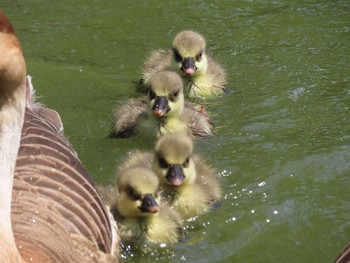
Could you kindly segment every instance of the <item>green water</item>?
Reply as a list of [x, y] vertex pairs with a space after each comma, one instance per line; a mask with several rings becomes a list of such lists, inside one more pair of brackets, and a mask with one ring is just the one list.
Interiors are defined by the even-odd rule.
[[42, 102], [60, 112], [65, 128], [65, 133], [73, 144], [81, 159], [97, 182], [107, 184], [113, 178], [116, 167], [133, 148], [150, 149], [153, 144], [140, 138], [113, 140], [106, 138], [111, 124], [111, 110], [120, 100], [136, 95], [131, 81], [138, 79], [142, 62], [152, 47], [169, 47], [174, 34], [183, 29], [196, 29], [207, 38], [208, 52], [226, 68], [232, 90], [227, 96], [207, 101], [207, 108], [215, 122], [215, 136], [197, 141], [196, 149], [217, 169], [224, 193], [221, 208], [187, 224], [187, 242], [143, 254], [138, 252], [124, 253], [127, 262], [331, 262], [350, 240], [350, 4], [349, 0], [335, 1], [268, 1], [264, 0], [252, 1], [75, 1], [24, 1], [4, 0], [0, 5], [12, 21], [23, 47], [29, 72], [33, 77], [33, 83]]

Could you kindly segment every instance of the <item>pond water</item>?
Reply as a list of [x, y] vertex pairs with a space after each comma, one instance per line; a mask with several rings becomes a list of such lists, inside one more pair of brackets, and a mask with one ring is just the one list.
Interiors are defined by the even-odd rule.
[[137, 138], [116, 140], [107, 138], [111, 124], [113, 107], [121, 100], [137, 95], [131, 81], [138, 80], [141, 64], [153, 47], [169, 47], [175, 34], [184, 29], [195, 29], [207, 38], [208, 52], [223, 65], [228, 74], [231, 90], [230, 94], [205, 101], [215, 125], [215, 136], [196, 141], [196, 148], [218, 171], [218, 176], [223, 189], [222, 207], [186, 224], [188, 233], [186, 242], [142, 253], [135, 251], [123, 254], [126, 262], [331, 262], [350, 240], [350, 4], [349, 0], [237, 1], [103, 1], [64, 0], [58, 1], [29, 0], [25, 1], [2, 0], [1, 7], [12, 22], [23, 46], [29, 74], [33, 76], [33, 83], [41, 102], [58, 111], [64, 123], [65, 133], [98, 184], [108, 184], [114, 177], [117, 165], [134, 149], [151, 149], [153, 144], [148, 140]]

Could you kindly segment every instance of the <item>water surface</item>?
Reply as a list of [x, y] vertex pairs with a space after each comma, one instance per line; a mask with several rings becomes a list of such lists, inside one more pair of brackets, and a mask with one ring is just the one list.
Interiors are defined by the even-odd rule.
[[18, 1], [4, 0], [1, 6], [11, 20], [23, 46], [29, 74], [33, 75], [33, 83], [42, 102], [60, 112], [66, 133], [83, 162], [98, 183], [107, 184], [113, 179], [116, 167], [132, 149], [151, 149], [152, 143], [141, 138], [114, 140], [106, 138], [111, 125], [111, 113], [114, 106], [122, 100], [137, 95], [131, 82], [138, 78], [141, 65], [152, 47], [168, 47], [177, 32], [184, 29], [198, 30], [207, 38], [208, 52], [226, 68], [232, 92], [225, 96], [206, 101], [207, 107], [215, 123], [215, 136], [197, 141], [196, 148], [218, 171], [218, 176], [223, 188], [223, 199], [220, 209], [187, 223], [187, 242], [142, 253], [135, 251], [123, 254], [128, 262], [331, 262], [350, 240], [350, 67], [350, 4], [347, 0], [333, 1], [175, 1], [167, 3], [160, 1], [42, 1], [38, 0]]

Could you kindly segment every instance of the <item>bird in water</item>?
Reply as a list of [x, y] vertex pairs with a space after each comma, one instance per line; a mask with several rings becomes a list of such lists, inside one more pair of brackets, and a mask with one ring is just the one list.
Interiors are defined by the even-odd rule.
[[184, 82], [184, 88], [186, 96], [193, 98], [207, 98], [220, 95], [227, 91], [228, 85], [225, 70], [213, 59], [206, 53], [206, 40], [200, 33], [190, 30], [185, 30], [176, 35], [172, 43], [172, 48], [168, 50], [160, 49], [153, 50], [150, 55], [145, 61], [141, 73], [141, 78], [138, 84], [138, 89], [144, 92], [148, 91], [149, 82], [152, 76], [159, 71], [172, 70], [178, 73], [182, 78]]
[[115, 108], [114, 113], [114, 127], [110, 133], [110, 137], [119, 137], [123, 138], [138, 135], [150, 135], [159, 136], [171, 132], [181, 131], [195, 137], [203, 137], [212, 135], [213, 126], [210, 118], [203, 106], [190, 102], [185, 102], [183, 91], [183, 83], [179, 75], [171, 71], [159, 71], [150, 78], [148, 85], [149, 88], [147, 97], [137, 98], [133, 98], [125, 102], [121, 105]]
[[202, 214], [218, 204], [221, 196], [221, 189], [216, 174], [216, 170], [209, 166], [202, 157], [194, 152], [192, 139], [185, 134], [181, 133], [171, 133], [160, 137], [156, 143], [154, 151], [136, 151], [131, 153], [129, 158], [122, 163], [119, 168], [120, 172], [135, 167], [144, 167], [153, 170], [157, 175], [159, 179], [161, 187], [162, 198], [185, 218], [193, 217]]
[[141, 245], [155, 243], [155, 244], [166, 243], [174, 243], [183, 238], [182, 219], [180, 215], [166, 204], [161, 202], [160, 197], [160, 190], [158, 177], [150, 170], [141, 166], [135, 167], [117, 172], [117, 182], [112, 186], [100, 186], [99, 189], [107, 204], [118, 223], [120, 233], [121, 241], [124, 246], [131, 245]]
[[0, 248], [1, 262], [118, 262], [119, 248], [119, 240], [117, 232], [117, 226], [112, 216], [107, 210], [88, 172], [81, 163], [73, 147], [63, 135], [63, 126], [57, 112], [35, 102], [33, 97], [34, 91], [32, 87], [30, 78], [26, 78], [26, 67], [21, 46], [9, 21], [0, 11], [0, 194]]

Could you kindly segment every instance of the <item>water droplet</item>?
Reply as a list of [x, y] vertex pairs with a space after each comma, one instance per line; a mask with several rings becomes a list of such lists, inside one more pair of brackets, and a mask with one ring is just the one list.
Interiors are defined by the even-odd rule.
[[263, 181], [259, 183], [258, 186], [261, 187], [267, 184], [265, 183], [267, 182]]

